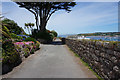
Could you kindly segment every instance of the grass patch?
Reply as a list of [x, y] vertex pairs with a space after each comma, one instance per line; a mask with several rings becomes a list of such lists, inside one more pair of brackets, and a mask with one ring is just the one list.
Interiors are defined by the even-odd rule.
[[79, 57], [79, 55], [75, 53], [73, 54], [77, 57]]
[[75, 56], [80, 58], [80, 60], [84, 65], [88, 67], [88, 69], [92, 71], [95, 76], [100, 80], [105, 80], [103, 79], [89, 66], [89, 64], [84, 61], [83, 62], [83, 58], [82, 60], [79, 55], [74, 52], [70, 47], [69, 50], [73, 52]]
[[80, 57], [80, 60], [84, 65], [88, 67], [88, 69], [92, 71], [95, 76], [100, 80], [105, 80], [103, 79], [91, 68], [88, 63], [84, 62]]
[[79, 55], [74, 52], [73, 51], [70, 47], [69, 50], [73, 52], [76, 57], [79, 57]]

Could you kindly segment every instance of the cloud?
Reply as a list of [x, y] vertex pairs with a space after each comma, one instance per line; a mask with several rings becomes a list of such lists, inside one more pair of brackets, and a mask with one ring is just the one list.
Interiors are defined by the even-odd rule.
[[[120, 0], [75, 0], [75, 2], [118, 2]], [[12, 2], [12, 0], [1, 0], [1, 2]], [[26, 1], [30, 1], [28, 0], [23, 0]], [[35, 0], [33, 1], [37, 1], [39, 0]], [[41, 1], [42, 0], [40, 0], [40, 1]]]
[[[55, 30], [60, 34], [71, 34], [83, 32], [87, 32], [102, 31], [117, 31], [117, 29], [114, 29], [117, 27], [118, 19], [118, 5], [117, 3], [109, 2], [78, 2], [76, 6], [72, 8], [72, 12], [68, 13], [67, 13], [64, 11], [59, 11], [52, 15], [52, 16], [48, 22], [47, 27], [47, 29], [54, 30]], [[19, 8], [18, 5], [12, 2], [8, 2], [3, 4], [3, 11], [4, 13], [9, 12], [9, 14], [4, 14], [4, 16], [8, 18], [13, 20], [18, 23], [19, 26], [24, 27], [24, 23], [31, 22], [35, 22], [34, 15], [25, 9], [23, 8]]]
[[[24, 25], [25, 23], [29, 23], [30, 22], [35, 23], [35, 20], [34, 15], [27, 10], [23, 8], [21, 8], [14, 2], [3, 2], [2, 5], [2, 12], [4, 17], [7, 18], [8, 18], [15, 21], [18, 25], [24, 29]], [[26, 29], [25, 31], [28, 33], [28, 32]]]
[[75, 2], [119, 2], [119, 0], [75, 0]]
[[[117, 14], [118, 15], [117, 11], [118, 7], [117, 9], [117, 4], [115, 3], [90, 3], [92, 4], [84, 3], [77, 3], [79, 4], [75, 7], [78, 8], [74, 10], [74, 8], [72, 12], [68, 14], [69, 13], [65, 13], [65, 12], [59, 15], [58, 13], [57, 16], [54, 17], [54, 16], [49, 20], [48, 27], [49, 29], [49, 26], [53, 25], [55, 28], [53, 29], [57, 29], [61, 34], [63, 31], [65, 32], [64, 33], [68, 34], [66, 33], [75, 33], [77, 32], [73, 31], [76, 27], [76, 29], [82, 29], [80, 28], [86, 29], [84, 28], [88, 29], [86, 28], [96, 26], [101, 26], [108, 25], [116, 23], [117, 25], [117, 19], [118, 21], [117, 16], [118, 18]], [[80, 4], [85, 4], [81, 6]], [[65, 30], [69, 30], [67, 31], [66, 32]], [[87, 4], [89, 5], [86, 5]]]

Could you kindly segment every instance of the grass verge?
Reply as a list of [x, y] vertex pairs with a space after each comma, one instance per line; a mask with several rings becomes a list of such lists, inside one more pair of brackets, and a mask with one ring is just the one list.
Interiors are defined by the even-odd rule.
[[83, 62], [83, 58], [82, 60], [79, 55], [75, 53], [72, 49], [68, 47], [70, 51], [72, 51], [76, 57], [79, 57], [81, 62], [86, 66], [87, 66], [89, 70], [91, 70], [96, 77], [100, 80], [105, 80], [103, 79], [92, 69], [89, 65], [87, 65], [89, 64], [84, 61]]

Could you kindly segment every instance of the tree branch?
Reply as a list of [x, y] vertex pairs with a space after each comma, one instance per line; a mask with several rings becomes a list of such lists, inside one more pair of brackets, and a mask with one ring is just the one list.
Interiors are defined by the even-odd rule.
[[58, 10], [56, 8], [55, 10], [51, 12], [46, 20], [47, 22], [49, 20], [52, 14], [56, 11]]

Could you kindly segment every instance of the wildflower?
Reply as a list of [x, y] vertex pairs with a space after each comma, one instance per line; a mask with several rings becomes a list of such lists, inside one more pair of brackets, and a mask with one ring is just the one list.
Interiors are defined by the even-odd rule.
[[34, 46], [34, 50], [36, 47], [37, 46]]

